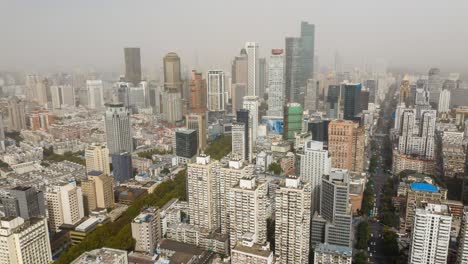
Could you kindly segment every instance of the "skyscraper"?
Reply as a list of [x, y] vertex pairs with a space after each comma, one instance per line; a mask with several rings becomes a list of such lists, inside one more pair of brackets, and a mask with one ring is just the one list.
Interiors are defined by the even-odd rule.
[[361, 106], [359, 101], [361, 96], [361, 88], [362, 88], [361, 84], [357, 84], [345, 83], [344, 85], [343, 83], [344, 89], [344, 105], [343, 118], [346, 120], [354, 120], [356, 115], [357, 115], [362, 112]]
[[179, 56], [175, 53], [174, 52], [170, 52], [165, 56], [163, 60], [164, 68], [164, 86], [166, 90], [170, 90], [174, 92], [182, 93], [182, 89], [181, 68], [181, 64]]
[[318, 105], [318, 98], [319, 88], [318, 81], [314, 79], [309, 79], [307, 81], [305, 93], [304, 104], [304, 109], [307, 110], [314, 112], [317, 111]]
[[103, 84], [102, 80], [88, 80], [86, 81], [86, 85], [88, 100], [88, 107], [91, 109], [100, 109], [100, 108], [104, 107], [103, 85]]
[[161, 233], [161, 226], [160, 212], [158, 208], [151, 207], [146, 209], [137, 216], [133, 220], [131, 224], [132, 236], [136, 240], [135, 247], [135, 251], [142, 252], [149, 254], [153, 254], [155, 249], [157, 249], [158, 242], [162, 238]]
[[20, 217], [28, 221], [31, 218], [41, 217], [45, 217], [45, 206], [44, 195], [42, 191], [38, 191], [33, 187], [17, 186], [12, 189], [7, 191], [8, 195], [1, 198], [1, 202], [3, 206], [3, 213], [8, 217]]
[[178, 129], [176, 132], [176, 155], [183, 158], [187, 159], [191, 159], [197, 154], [198, 146], [198, 138], [197, 131], [192, 129]]
[[8, 101], [8, 112], [10, 124], [10, 128], [11, 130], [20, 131], [23, 129], [27, 129], [26, 120], [26, 112], [25, 105], [24, 101], [21, 100], [16, 97], [15, 97]]
[[258, 69], [259, 69], [258, 76], [259, 74], [258, 81], [258, 92], [257, 96], [260, 98], [263, 98], [265, 94], [266, 84], [267, 70], [266, 59], [264, 58], [259, 58], [258, 61], [259, 66]]
[[450, 90], [446, 89], [445, 89], [441, 91], [439, 99], [438, 110], [439, 113], [448, 113], [450, 110], [450, 106], [451, 94]]
[[106, 146], [93, 144], [93, 145], [88, 146], [85, 151], [86, 169], [87, 172], [94, 171], [101, 171], [108, 175], [110, 175], [109, 157], [109, 150]]
[[410, 95], [410, 84], [409, 77], [410, 76], [406, 75], [405, 76], [401, 82], [400, 86], [399, 97], [399, 103], [402, 104], [409, 106], [410, 99], [409, 101]]
[[3, 115], [4, 114], [0, 113], [0, 153], [5, 151], [6, 148], [5, 143], [5, 129]]
[[282, 49], [272, 49], [269, 64], [268, 77], [268, 88], [269, 86], [268, 95], [268, 107], [267, 116], [283, 116], [283, 108], [285, 104], [285, 94], [284, 71], [284, 55]]
[[232, 84], [232, 106], [233, 114], [236, 114], [237, 111], [241, 109], [242, 109], [243, 103], [243, 99], [247, 94], [247, 85], [243, 83], [239, 83], [237, 84]]
[[125, 151], [130, 153], [133, 151], [131, 130], [130, 123], [130, 115], [127, 109], [120, 103], [116, 104], [109, 104], [106, 111], [105, 116], [105, 125], [106, 129], [107, 145], [111, 154], [118, 153]]
[[276, 190], [275, 197], [276, 216], [275, 231], [275, 253], [278, 258], [278, 263], [309, 263], [309, 247], [311, 208], [311, 188], [309, 183], [302, 183], [298, 178], [290, 177], [284, 180]]
[[121, 183], [124, 182], [128, 181], [133, 176], [132, 159], [131, 154], [127, 152], [122, 152], [118, 153], [115, 153], [111, 155], [113, 169], [112, 173], [115, 180], [116, 181]]
[[345, 120], [335, 120], [330, 122], [328, 132], [329, 132], [328, 139], [328, 150], [331, 156], [332, 166], [334, 168], [346, 169], [350, 171], [360, 173], [363, 171], [364, 154], [364, 141], [365, 133], [364, 129], [354, 122]]
[[303, 113], [303, 109], [301, 105], [297, 103], [290, 103], [285, 106], [284, 107], [284, 128], [283, 139], [287, 140], [294, 139], [296, 134], [300, 133], [302, 131]]
[[246, 54], [247, 52], [248, 68], [248, 72], [247, 95], [250, 96], [259, 96], [259, 65], [258, 60], [259, 54], [258, 55], [259, 50], [259, 46], [258, 43], [254, 42], [246, 42], [245, 46]]
[[98, 208], [112, 208], [114, 205], [114, 197], [113, 182], [113, 178], [101, 172], [97, 171], [92, 171], [88, 173], [88, 179], [81, 182], [81, 184], [85, 206], [85, 211], [89, 212]]
[[441, 92], [443, 83], [440, 74], [440, 69], [436, 68], [431, 68], [428, 73], [428, 82], [427, 84], [428, 90], [430, 94], [430, 102], [435, 103], [437, 103], [437, 101], [439, 97], [439, 93]]
[[299, 99], [302, 87], [300, 81], [301, 69], [300, 65], [301, 55], [301, 39], [296, 37], [289, 37], [285, 39], [285, 88], [286, 102], [295, 102]]
[[73, 87], [70, 85], [58, 85], [56, 86], [51, 86], [52, 105], [53, 109], [60, 109], [66, 107], [74, 107], [75, 105], [75, 96]]
[[248, 153], [245, 152], [249, 149], [247, 145], [248, 143], [248, 137], [246, 131], [246, 125], [243, 123], [233, 123], [232, 126], [232, 152], [231, 152], [233, 156], [242, 160], [247, 160], [248, 158]]
[[415, 214], [408, 262], [415, 264], [443, 264], [447, 263], [448, 252], [452, 219], [449, 209], [447, 205], [433, 204], [428, 203], [424, 208], [417, 208]]
[[225, 87], [225, 78], [223, 70], [212, 70], [207, 72], [207, 105], [208, 111], [225, 111], [226, 94]]
[[204, 150], [206, 146], [206, 139], [207, 135], [206, 126], [206, 114], [204, 113], [191, 113], [186, 116], [186, 126], [188, 129], [192, 129], [197, 131], [198, 139], [198, 147], [199, 151]]
[[259, 100], [257, 96], [245, 96], [243, 99], [243, 109], [247, 109], [249, 112], [249, 136], [250, 140], [249, 141], [252, 145], [252, 150], [255, 145], [257, 141], [258, 130], [258, 116]]
[[182, 113], [182, 98], [180, 92], [176, 92], [175, 90], [171, 89], [162, 92], [161, 96], [162, 104], [162, 110], [163, 116], [165, 121], [172, 124], [176, 123], [178, 121], [182, 120], [183, 116]]
[[202, 73], [197, 72], [192, 70], [192, 74], [190, 84], [190, 108], [192, 113], [194, 112], [199, 113], [206, 112], [207, 106], [207, 93], [206, 80], [202, 78]]
[[327, 113], [327, 117], [334, 119], [340, 118], [341, 112], [341, 103], [340, 105], [341, 97], [341, 89], [340, 85], [330, 85], [328, 88], [327, 103], [326, 107]]
[[301, 21], [301, 55], [302, 61], [301, 65], [303, 77], [302, 76], [304, 84], [308, 79], [314, 78], [313, 74], [314, 72], [314, 63], [315, 41], [315, 25], [304, 21]]
[[[244, 144], [245, 150], [244, 155], [247, 155], [244, 157], [247, 161], [252, 159], [251, 151], [252, 153], [252, 145], [251, 140], [249, 136], [250, 126], [251, 128], [250, 115], [249, 110], [245, 109], [241, 109], [237, 111], [236, 119], [239, 124], [243, 124], [245, 129], [244, 133], [245, 141], [244, 139]], [[240, 135], [240, 131], [236, 134], [236, 138]], [[241, 152], [240, 150], [235, 152], [240, 154]], [[240, 130], [240, 128], [241, 127], [237, 127], [237, 130]], [[235, 140], [240, 143], [240, 138], [239, 140]], [[238, 146], [236, 146], [236, 151], [238, 148]]]
[[234, 84], [242, 84], [247, 85], [248, 83], [248, 62], [247, 53], [245, 48], [243, 48], [240, 53], [240, 56], [236, 56], [233, 61], [232, 66], [231, 72], [232, 82]]
[[315, 141], [307, 141], [304, 146], [304, 153], [300, 155], [300, 167], [301, 179], [305, 182], [309, 182], [311, 186], [311, 194], [312, 198], [311, 211], [312, 213], [319, 209], [320, 201], [320, 187], [322, 183], [322, 179], [323, 175], [329, 175], [331, 167], [331, 159], [328, 151], [324, 149], [324, 145], [323, 142]]
[[125, 80], [132, 83], [136, 86], [142, 81], [141, 65], [140, 48], [134, 47], [126, 47], [128, 48], [124, 48], [125, 66]]
[[459, 239], [457, 254], [457, 264], [468, 263], [468, 208], [466, 207], [465, 206], [463, 213], [462, 220], [460, 228], [460, 232]]

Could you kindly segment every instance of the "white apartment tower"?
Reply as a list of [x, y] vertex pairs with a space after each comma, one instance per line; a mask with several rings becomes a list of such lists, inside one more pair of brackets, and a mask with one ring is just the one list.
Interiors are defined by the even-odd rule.
[[251, 144], [252, 148], [249, 149], [252, 149], [256, 145], [258, 130], [257, 132], [258, 126], [258, 118], [259, 98], [256, 96], [245, 96], [243, 99], [243, 108], [249, 110], [249, 136], [250, 140], [249, 141]]
[[457, 264], [463, 264], [468, 263], [468, 208], [465, 207], [463, 214], [462, 222], [460, 228], [459, 243], [457, 253]]
[[158, 208], [151, 207], [146, 209], [133, 219], [132, 224], [131, 222], [132, 236], [136, 242], [135, 247], [135, 251], [144, 252], [149, 254], [153, 254], [161, 237], [161, 228], [160, 213]]
[[327, 150], [324, 150], [323, 142], [317, 141], [307, 141], [304, 146], [304, 153], [300, 157], [300, 168], [301, 178], [303, 182], [307, 182], [311, 184], [312, 200], [311, 211], [312, 213], [319, 209], [320, 201], [320, 187], [322, 183], [322, 179], [323, 175], [329, 175], [331, 167], [331, 159]]
[[283, 116], [283, 107], [285, 103], [285, 96], [284, 73], [284, 54], [282, 49], [273, 49], [271, 53], [269, 64], [268, 79], [268, 88], [269, 86], [268, 95], [268, 107], [267, 116]]
[[225, 111], [225, 107], [226, 97], [227, 96], [225, 88], [225, 78], [223, 70], [210, 70], [207, 74], [207, 107], [208, 111]]
[[41, 264], [47, 264], [52, 262], [51, 248], [49, 238], [47, 223], [45, 218], [34, 218], [26, 222], [23, 218], [18, 217], [13, 219], [1, 219], [0, 224], [0, 244], [2, 245], [0, 248], [0, 263], [5, 264], [24, 264], [28, 263]]
[[77, 186], [75, 182], [68, 183], [62, 183], [58, 185], [48, 187], [45, 197], [47, 206], [48, 218], [51, 230], [55, 232], [60, 231], [60, 226], [64, 224], [71, 225], [77, 224], [84, 216], [84, 211], [83, 196], [81, 188]]
[[93, 144], [93, 145], [88, 146], [85, 151], [86, 169], [87, 172], [94, 171], [100, 171], [106, 173], [104, 174], [110, 175], [109, 154], [109, 150], [106, 146], [102, 145]]
[[291, 177], [285, 179], [276, 190], [275, 199], [276, 214], [275, 237], [275, 253], [279, 259], [277, 263], [302, 263], [307, 264], [309, 257], [309, 246], [311, 211], [311, 188], [309, 183], [303, 183], [297, 178]]
[[439, 96], [438, 111], [440, 113], [446, 113], [450, 111], [451, 92], [447, 89], [445, 89], [441, 91]]
[[246, 133], [245, 124], [241, 123], [234, 123], [232, 126], [232, 152], [233, 157], [238, 158], [242, 160], [246, 160], [248, 153], [246, 153], [246, 149], [245, 144], [247, 144], [246, 139]]
[[187, 173], [187, 186], [190, 224], [213, 231], [219, 227], [218, 203], [219, 199], [218, 185], [219, 161], [211, 161], [210, 156], [201, 155], [196, 158], [196, 163], [188, 164]]
[[133, 151], [132, 142], [131, 128], [130, 121], [130, 115], [128, 111], [123, 104], [119, 103], [117, 104], [109, 104], [107, 109], [105, 113], [105, 122], [107, 141], [107, 146], [109, 149], [109, 153], [112, 154], [123, 152], [131, 153]]
[[267, 224], [267, 216], [266, 212], [267, 204], [267, 197], [268, 185], [266, 181], [259, 182], [254, 176], [250, 176], [240, 179], [239, 183], [229, 189], [228, 196], [228, 211], [229, 227], [230, 243], [231, 249], [235, 247], [239, 241], [240, 243], [245, 234], [251, 234], [254, 243], [262, 244], [266, 242]]
[[162, 105], [162, 111], [164, 116], [164, 120], [170, 123], [174, 123], [178, 121], [182, 120], [183, 115], [182, 114], [182, 100], [181, 93], [173, 90], [168, 90], [161, 93]]
[[52, 100], [52, 105], [53, 109], [60, 109], [66, 107], [74, 107], [75, 105], [75, 96], [73, 87], [70, 85], [59, 85], [57, 86], [52, 86], [50, 87]]
[[452, 218], [447, 205], [433, 204], [427, 204], [425, 208], [417, 208], [415, 214], [413, 224], [413, 228], [409, 256], [409, 263], [416, 264], [443, 264], [447, 263], [448, 252], [450, 237]]
[[258, 60], [259, 54], [259, 47], [258, 43], [254, 42], [246, 42], [245, 47], [246, 53], [247, 51], [248, 68], [248, 72], [247, 95], [249, 96], [259, 96], [259, 65]]
[[91, 109], [99, 109], [104, 107], [103, 83], [102, 80], [87, 80], [86, 83], [86, 88], [88, 99], [88, 107]]
[[314, 112], [317, 110], [318, 105], [318, 90], [319, 86], [318, 85], [318, 81], [315, 79], [308, 79], [306, 85], [306, 89], [304, 101], [304, 109], [307, 110]]

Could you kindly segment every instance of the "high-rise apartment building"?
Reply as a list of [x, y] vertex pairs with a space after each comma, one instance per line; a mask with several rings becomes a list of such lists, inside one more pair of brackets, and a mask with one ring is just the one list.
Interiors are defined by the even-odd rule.
[[128, 48], [124, 48], [125, 68], [125, 80], [128, 82], [133, 83], [133, 85], [137, 85], [142, 81], [141, 63], [140, 48], [136, 47], [126, 47]]
[[258, 118], [259, 98], [256, 96], [245, 96], [243, 99], [243, 109], [247, 109], [249, 112], [249, 141], [252, 145], [252, 150], [255, 145], [257, 141], [258, 129]]
[[405, 76], [401, 82], [400, 86], [399, 95], [399, 103], [402, 104], [409, 106], [410, 100], [410, 84], [409, 77], [410, 76], [406, 75]]
[[52, 262], [51, 248], [46, 218], [36, 218], [26, 221], [19, 217], [14, 218], [5, 218], [0, 220], [0, 241], [2, 245], [0, 248], [0, 263], [11, 264], [23, 264], [27, 263], [42, 264], [48, 264]]
[[163, 60], [164, 70], [164, 88], [173, 92], [182, 93], [182, 87], [181, 68], [181, 64], [179, 56], [175, 52], [170, 52], [165, 56]]
[[210, 70], [207, 74], [207, 107], [208, 111], [225, 111], [226, 94], [225, 87], [225, 78], [223, 70]]
[[173, 124], [177, 122], [178, 121], [182, 120], [183, 117], [182, 112], [182, 100], [181, 93], [173, 90], [167, 90], [163, 92], [162, 92], [161, 96], [162, 104], [162, 112], [164, 116], [164, 120], [169, 123]]
[[107, 142], [107, 146], [109, 149], [109, 153], [113, 154], [115, 153], [119, 153], [123, 151], [132, 153], [133, 149], [130, 121], [130, 115], [128, 111], [121, 102], [117, 104], [109, 104], [105, 113], [105, 123]]
[[156, 249], [160, 239], [162, 238], [161, 233], [161, 225], [160, 212], [158, 208], [151, 207], [144, 210], [138, 216], [134, 218], [131, 224], [132, 234], [133, 239], [136, 241], [135, 246], [135, 251], [142, 252], [149, 254], [153, 254], [155, 249]]
[[37, 130], [48, 131], [49, 127], [49, 126], [53, 124], [55, 119], [53, 115], [49, 114], [48, 110], [43, 109], [41, 110], [36, 110], [32, 111], [29, 117], [31, 130]]
[[88, 179], [81, 182], [81, 186], [83, 194], [86, 212], [90, 213], [89, 212], [98, 208], [112, 208], [114, 205], [114, 197], [113, 182], [113, 178], [101, 172], [97, 171], [92, 171], [88, 173]]
[[234, 84], [242, 84], [247, 85], [248, 83], [248, 59], [247, 52], [245, 48], [243, 48], [240, 53], [240, 56], [236, 56], [233, 61], [232, 66], [231, 72], [232, 82]]
[[304, 146], [303, 154], [300, 154], [300, 172], [302, 181], [310, 183], [311, 187], [311, 193], [312, 198], [311, 211], [312, 213], [319, 209], [320, 203], [320, 187], [322, 183], [322, 177], [325, 175], [329, 175], [331, 167], [331, 159], [328, 151], [324, 149], [324, 145], [323, 142], [315, 141], [307, 141]]
[[275, 197], [276, 218], [275, 229], [275, 254], [278, 258], [276, 263], [309, 263], [309, 247], [311, 208], [311, 188], [309, 183], [302, 183], [298, 178], [290, 177], [284, 180], [276, 190]]
[[197, 131], [192, 129], [178, 129], [175, 136], [176, 138], [176, 155], [179, 157], [187, 159], [191, 159], [197, 154], [198, 146], [198, 138]]
[[284, 122], [283, 139], [288, 140], [295, 139], [296, 134], [297, 134], [301, 133], [302, 129], [303, 117], [303, 108], [300, 104], [296, 103], [290, 103], [285, 106], [284, 107]]
[[460, 230], [458, 246], [457, 255], [457, 264], [461, 264], [468, 263], [468, 208], [465, 207], [463, 211], [462, 221], [460, 226]]
[[445, 89], [440, 92], [438, 108], [438, 112], [441, 113], [448, 113], [450, 110], [450, 106], [451, 94], [450, 90], [446, 89]]
[[207, 143], [206, 142], [207, 135], [206, 120], [206, 115], [203, 111], [199, 113], [191, 113], [186, 116], [186, 126], [188, 129], [192, 129], [197, 131], [198, 139], [198, 150], [201, 151], [205, 149]]
[[2, 210], [4, 215], [7, 217], [20, 217], [28, 221], [30, 218], [45, 217], [45, 204], [44, 195], [42, 191], [38, 191], [33, 187], [17, 186], [12, 189], [7, 191], [7, 195], [1, 198], [1, 202], [3, 206]]
[[[253, 158], [251, 154], [253, 152], [252, 143], [249, 135], [250, 135], [249, 131], [250, 131], [251, 124], [249, 120], [250, 120], [250, 115], [249, 110], [245, 109], [241, 109], [237, 111], [236, 119], [238, 124], [243, 124], [245, 129], [244, 134], [245, 139], [243, 143], [244, 143], [245, 152], [244, 153], [245, 157], [243, 159], [250, 160]], [[236, 152], [234, 152], [239, 154], [242, 153], [240, 150], [237, 150], [240, 146], [236, 146]], [[237, 138], [236, 142], [241, 142], [241, 140]], [[238, 133], [240, 133], [239, 129], [241, 128], [237, 127], [238, 131]], [[240, 134], [237, 135], [240, 136]]]
[[284, 55], [282, 49], [272, 49], [269, 62], [268, 79], [268, 107], [267, 116], [283, 116], [283, 108], [285, 104], [286, 94], [285, 95], [284, 68]]
[[87, 172], [94, 171], [101, 171], [108, 175], [110, 175], [109, 155], [109, 150], [106, 146], [102, 145], [93, 144], [93, 145], [88, 146], [85, 151], [86, 169]]
[[4, 114], [0, 113], [0, 153], [5, 151], [6, 150], [5, 141], [5, 126], [4, 122], [3, 115]]
[[129, 180], [133, 176], [132, 159], [131, 154], [127, 152], [122, 152], [118, 153], [115, 153], [111, 155], [112, 164], [113, 168], [112, 172], [114, 180], [118, 182], [125, 182]]
[[45, 194], [47, 206], [49, 224], [51, 231], [58, 232], [63, 224], [70, 225], [75, 225], [83, 219], [84, 215], [84, 211], [83, 196], [81, 188], [76, 186], [75, 182], [60, 183], [56, 185], [49, 186]]
[[247, 69], [248, 69], [247, 84], [247, 95], [250, 96], [259, 96], [259, 65], [258, 61], [259, 55], [259, 47], [258, 43], [254, 42], [248, 42], [246, 43], [245, 44], [245, 48], [247, 55], [248, 64]]
[[211, 161], [210, 156], [201, 155], [196, 158], [196, 163], [188, 164], [187, 173], [187, 192], [189, 211], [190, 224], [194, 225], [201, 228], [205, 228], [209, 230], [214, 230], [219, 228], [219, 218], [218, 203], [219, 199], [218, 184], [219, 161]]
[[317, 80], [313, 79], [308, 79], [307, 82], [305, 92], [304, 105], [304, 109], [307, 110], [314, 112], [318, 110], [319, 84]]
[[57, 86], [52, 86], [50, 87], [52, 100], [52, 105], [53, 109], [60, 109], [68, 107], [74, 107], [76, 102], [74, 90], [72, 86], [70, 85], [55, 85]]
[[245, 152], [249, 150], [249, 147], [245, 145], [249, 144], [248, 143], [248, 136], [246, 130], [246, 125], [242, 123], [233, 123], [232, 126], [232, 150], [231, 152], [233, 156], [242, 160], [247, 160], [249, 156], [247, 152]]
[[440, 93], [442, 89], [443, 83], [442, 79], [440, 75], [440, 69], [436, 68], [431, 68], [428, 73], [428, 78], [427, 87], [430, 94], [429, 93], [430, 102], [435, 103], [437, 103], [437, 101], [439, 97], [439, 93]]
[[102, 80], [87, 80], [86, 83], [86, 88], [88, 99], [88, 107], [91, 109], [100, 109], [104, 107], [104, 94], [103, 89], [104, 91]]
[[416, 209], [413, 225], [413, 228], [408, 262], [414, 264], [443, 264], [447, 263], [448, 251], [449, 247], [452, 218], [448, 206], [439, 204], [428, 204], [423, 208]]
[[207, 106], [207, 93], [206, 80], [202, 78], [202, 73], [197, 72], [193, 70], [192, 73], [190, 82], [189, 86], [190, 92], [190, 109], [192, 113], [201, 113], [206, 112]]
[[335, 120], [330, 122], [328, 132], [328, 150], [332, 159], [332, 167], [335, 168], [346, 169], [355, 172], [360, 173], [363, 171], [364, 161], [364, 142], [365, 132], [363, 128], [358, 126], [358, 124], [348, 120]]
[[16, 97], [15, 97], [10, 100], [8, 100], [8, 112], [9, 120], [10, 124], [9, 127], [11, 130], [20, 131], [23, 129], [27, 129], [26, 118], [26, 112], [25, 105], [24, 101], [21, 100]]

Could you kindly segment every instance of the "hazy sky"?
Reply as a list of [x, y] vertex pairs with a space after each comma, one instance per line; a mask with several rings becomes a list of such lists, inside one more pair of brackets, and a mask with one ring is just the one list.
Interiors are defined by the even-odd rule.
[[261, 56], [267, 56], [270, 48], [283, 48], [285, 36], [299, 36], [301, 19], [316, 24], [316, 48], [322, 66], [332, 65], [334, 52], [338, 49], [346, 64], [361, 64], [366, 60], [371, 62], [378, 58], [384, 58], [390, 66], [424, 69], [434, 66], [440, 67], [442, 71], [455, 70], [468, 73], [468, 0], [462, 0], [302, 0], [151, 0], [74, 0], [0, 0], [0, 70], [66, 70], [93, 67], [100, 70], [114, 70], [123, 72], [123, 46], [139, 46], [141, 50], [143, 68], [153, 70], [158, 68], [165, 53], [175, 51], [180, 55], [183, 64], [191, 68], [197, 60], [202, 69], [215, 68], [227, 69], [232, 57], [237, 54], [246, 41], [257, 41], [261, 47]]

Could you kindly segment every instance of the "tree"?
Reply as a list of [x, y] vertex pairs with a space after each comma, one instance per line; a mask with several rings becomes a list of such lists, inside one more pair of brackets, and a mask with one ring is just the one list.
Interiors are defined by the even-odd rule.
[[372, 209], [374, 204], [374, 189], [373, 187], [374, 185], [372, 180], [369, 180], [366, 185], [363, 194], [363, 198], [361, 206], [361, 214], [368, 215]]
[[205, 154], [210, 155], [210, 157], [214, 159], [219, 160], [228, 154], [232, 151], [232, 136], [222, 135], [211, 143], [205, 150]]
[[169, 174], [170, 172], [170, 170], [169, 169], [165, 167], [162, 171], [161, 169], [161, 173], [164, 174]]
[[272, 163], [268, 166], [268, 170], [269, 172], [273, 172], [275, 175], [279, 175], [280, 174], [282, 170], [280, 165], [277, 163], [274, 162]]
[[368, 242], [370, 238], [370, 229], [369, 224], [365, 221], [361, 222], [360, 222], [357, 228], [357, 239], [356, 248], [359, 249], [363, 249], [367, 248]]
[[368, 262], [368, 257], [366, 253], [361, 251], [360, 251], [354, 255], [354, 259], [353, 263], [356, 264], [367, 264]]
[[386, 226], [385, 225], [383, 233], [384, 247], [384, 255], [387, 257], [388, 261], [387, 263], [398, 263], [399, 253], [398, 241], [397, 234], [390, 228]]

